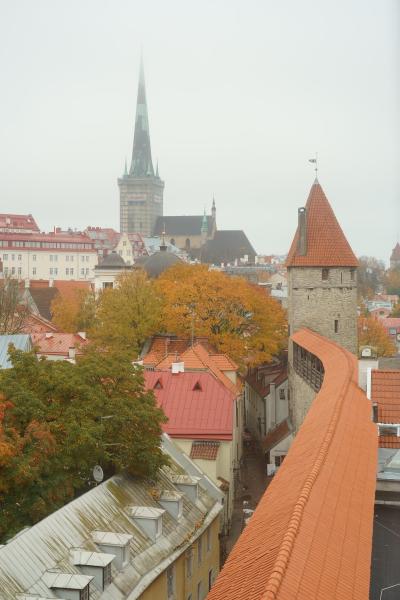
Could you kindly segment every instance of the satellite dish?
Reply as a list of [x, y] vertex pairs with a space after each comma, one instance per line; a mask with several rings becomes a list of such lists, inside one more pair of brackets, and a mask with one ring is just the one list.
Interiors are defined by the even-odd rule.
[[93, 469], [93, 472], [92, 470], [94, 480], [98, 483], [102, 482], [104, 478], [104, 475], [102, 467], [100, 465], [96, 465]]

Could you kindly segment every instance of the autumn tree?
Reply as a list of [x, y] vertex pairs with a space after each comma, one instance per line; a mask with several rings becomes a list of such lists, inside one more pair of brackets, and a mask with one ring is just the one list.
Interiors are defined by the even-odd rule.
[[287, 344], [287, 326], [283, 309], [275, 300], [268, 296], [262, 288], [253, 285], [239, 277], [230, 277], [221, 272], [211, 270], [205, 265], [193, 265], [179, 264], [168, 269], [156, 280], [155, 287], [163, 299], [162, 324], [164, 331], [188, 337], [192, 335], [208, 337], [211, 343], [221, 352], [227, 353], [241, 365], [250, 364], [254, 365], [269, 360]]
[[5, 276], [0, 282], [0, 334], [16, 334], [23, 331], [26, 320], [30, 313], [30, 310], [27, 304], [23, 302], [20, 293], [18, 280]]
[[96, 304], [94, 292], [90, 290], [82, 289], [75, 289], [72, 294], [67, 295], [58, 294], [52, 303], [51, 308], [53, 322], [60, 331], [71, 333], [75, 333], [79, 331], [88, 331], [94, 324]]
[[95, 324], [89, 335], [99, 344], [105, 347], [111, 346], [129, 351], [133, 357], [139, 352], [147, 337], [157, 332], [160, 324], [161, 316], [161, 301], [154, 287], [153, 281], [149, 279], [143, 270], [137, 270], [122, 273], [117, 277], [115, 288], [107, 288], [102, 291], [97, 302]]
[[77, 495], [87, 490], [93, 482], [91, 473], [94, 465], [100, 464], [107, 476], [124, 469], [137, 476], [154, 476], [166, 460], [160, 448], [161, 425], [165, 420], [164, 414], [157, 408], [153, 393], [145, 390], [142, 370], [132, 365], [130, 356], [122, 352], [103, 350], [100, 354], [93, 343], [75, 365], [65, 361], [38, 360], [34, 354], [11, 350], [10, 354], [13, 367], [0, 374], [0, 391], [3, 399], [0, 444], [4, 451], [0, 460], [0, 505], [3, 511], [0, 520], [0, 535], [16, 531], [23, 526], [37, 521]]
[[400, 268], [398, 267], [396, 268], [390, 269], [386, 272], [385, 283], [386, 289], [386, 293], [389, 294], [400, 295]]
[[399, 318], [400, 316], [400, 303], [399, 303], [393, 307], [392, 311], [390, 316], [392, 317]]
[[359, 346], [371, 346], [376, 349], [378, 356], [392, 356], [396, 354], [396, 349], [389, 337], [386, 330], [379, 320], [374, 318], [362, 316], [358, 318], [358, 340]]
[[370, 298], [376, 294], [379, 289], [383, 286], [385, 277], [385, 265], [381, 260], [368, 256], [361, 256], [359, 259], [359, 264], [357, 276], [358, 294], [360, 298]]

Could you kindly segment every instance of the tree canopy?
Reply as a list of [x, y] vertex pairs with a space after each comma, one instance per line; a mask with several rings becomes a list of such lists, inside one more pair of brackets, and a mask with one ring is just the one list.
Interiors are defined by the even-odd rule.
[[30, 313], [30, 310], [27, 304], [21, 301], [21, 297], [18, 280], [14, 279], [9, 276], [5, 276], [0, 282], [0, 334], [16, 334], [23, 331], [26, 320]]
[[0, 378], [0, 539], [42, 518], [93, 485], [92, 468], [99, 463], [108, 477], [118, 470], [125, 469], [137, 476], [154, 476], [165, 460], [160, 448], [161, 425], [166, 420], [163, 412], [157, 408], [153, 393], [145, 390], [141, 368], [132, 366], [130, 357], [126, 353], [102, 349], [102, 353], [93, 344], [74, 365], [64, 361], [37, 360], [34, 354], [14, 350], [10, 352], [13, 368], [3, 371]]
[[395, 346], [389, 337], [386, 330], [380, 322], [379, 320], [371, 317], [360, 316], [358, 319], [358, 340], [359, 346], [371, 346], [376, 348], [378, 356], [392, 356], [396, 354], [396, 350]]
[[149, 279], [144, 271], [140, 270], [126, 272], [119, 275], [114, 288], [107, 288], [101, 292], [98, 298], [94, 325], [90, 331], [90, 336], [100, 344], [106, 347], [113, 346], [130, 351], [132, 356], [137, 355], [147, 338], [158, 331], [161, 319], [161, 300], [154, 287], [153, 281]]
[[71, 333], [75, 333], [79, 331], [87, 331], [94, 325], [96, 305], [94, 292], [84, 289], [76, 289], [73, 293], [67, 296], [59, 294], [53, 301], [51, 306], [52, 316], [52, 321], [60, 331]]
[[164, 331], [188, 337], [192, 335], [207, 337], [217, 350], [228, 354], [240, 364], [257, 364], [268, 361], [284, 347], [287, 342], [287, 326], [284, 312], [280, 305], [260, 288], [249, 283], [245, 279], [238, 277], [230, 277], [221, 272], [209, 270], [207, 265], [195, 265], [177, 264], [166, 271], [155, 281], [155, 288], [163, 299], [162, 324]]

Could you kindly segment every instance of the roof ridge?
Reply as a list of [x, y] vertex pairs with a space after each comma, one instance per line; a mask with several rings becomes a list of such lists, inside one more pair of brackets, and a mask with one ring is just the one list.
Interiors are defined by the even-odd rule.
[[[288, 522], [286, 534], [284, 535], [273, 566], [262, 596], [262, 600], [276, 600], [278, 592], [290, 559], [295, 541], [299, 530], [306, 505], [323, 464], [327, 456], [328, 450], [332, 442], [336, 428], [343, 405], [343, 400], [352, 382], [352, 378], [348, 378], [338, 396], [334, 410], [324, 438], [309, 474], [299, 493], [298, 499], [294, 505], [291, 516]], [[338, 345], [350, 367], [350, 372], [353, 372], [353, 367], [351, 359], [348, 352]]]

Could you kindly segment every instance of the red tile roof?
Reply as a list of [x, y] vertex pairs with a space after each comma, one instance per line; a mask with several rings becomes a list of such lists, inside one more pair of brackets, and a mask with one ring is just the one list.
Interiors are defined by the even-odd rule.
[[291, 339], [319, 358], [324, 366], [324, 381], [278, 473], [271, 482], [250, 521], [232, 551], [207, 599], [212, 600], [311, 600], [368, 600], [369, 586], [377, 454], [377, 427], [371, 422], [371, 404], [357, 384], [357, 362], [355, 357], [341, 347], [309, 330], [300, 330]]
[[70, 347], [71, 348], [78, 348], [88, 343], [88, 341], [77, 334], [61, 333], [56, 332], [52, 333], [32, 333], [31, 335], [33, 343], [38, 349], [38, 354], [45, 355], [51, 355], [68, 357]]
[[57, 332], [58, 330], [56, 326], [52, 323], [46, 319], [40, 316], [33, 313], [30, 313], [26, 319], [23, 328], [22, 333], [34, 334], [50, 332]]
[[220, 442], [214, 441], [197, 441], [197, 440], [192, 443], [190, 455], [190, 459], [217, 460], [218, 451], [220, 446]]
[[265, 453], [273, 448], [287, 437], [289, 436], [291, 432], [287, 418], [285, 420], [278, 424], [274, 429], [270, 431], [267, 435], [262, 441], [262, 446]]
[[319, 266], [324, 267], [337, 266], [358, 267], [358, 261], [351, 248], [339, 224], [320, 184], [316, 181], [311, 188], [306, 205], [306, 224], [307, 250], [306, 255], [301, 256], [298, 251], [298, 244], [299, 232], [297, 228], [286, 262], [286, 267], [307, 266], [315, 267]]
[[371, 399], [373, 403], [377, 403], [378, 415], [378, 423], [400, 424], [400, 370], [387, 371], [381, 370], [372, 370], [371, 393]]
[[[179, 338], [173, 335], [169, 336], [166, 335], [162, 336], [154, 336], [151, 341], [151, 343], [146, 355], [143, 359], [143, 365], [156, 365], [169, 354], [174, 354], [178, 357], [186, 350], [191, 347], [192, 344], [190, 338]], [[201, 342], [210, 352], [215, 352], [215, 349], [211, 346], [206, 338], [195, 338], [195, 341]]]
[[386, 317], [379, 322], [387, 329], [391, 328], [395, 328], [400, 330], [400, 318], [398, 317]]
[[[144, 371], [146, 388], [154, 391], [159, 406], [163, 409], [169, 420], [163, 429], [172, 437], [207, 440], [232, 440], [233, 416], [233, 404], [236, 396], [208, 372], [187, 372], [176, 374], [166, 371]], [[202, 388], [196, 390], [196, 383]]]
[[40, 230], [31, 214], [27, 215], [19, 215], [7, 213], [2, 213], [0, 216], [0, 229], [17, 229], [22, 230], [34, 231], [39, 233]]

